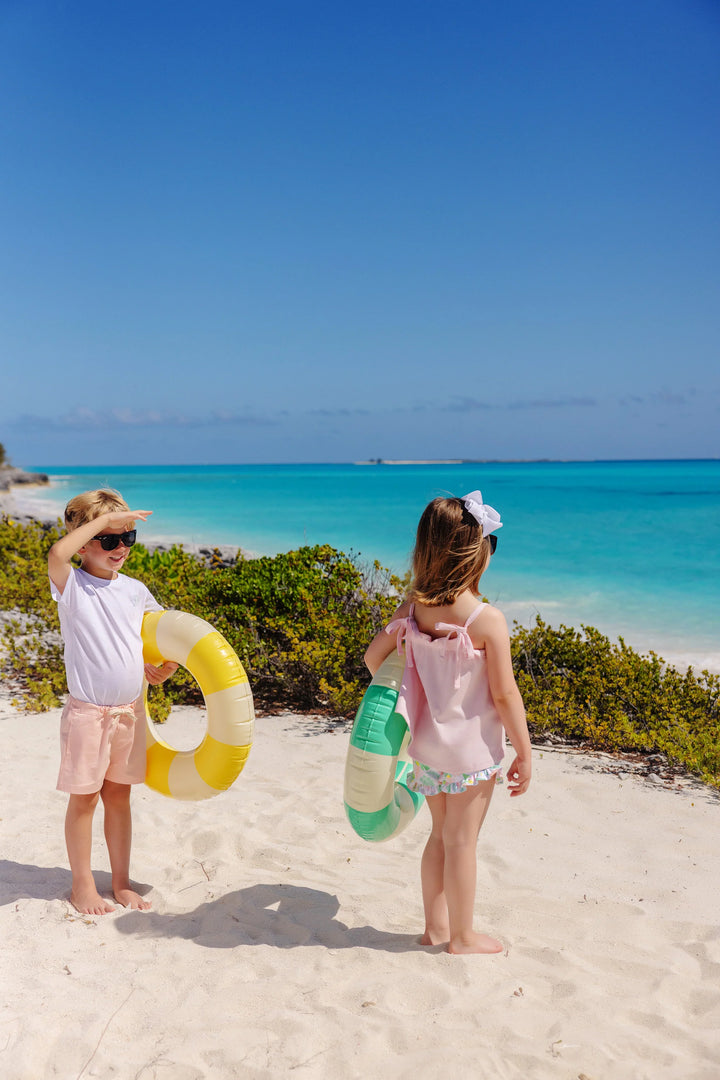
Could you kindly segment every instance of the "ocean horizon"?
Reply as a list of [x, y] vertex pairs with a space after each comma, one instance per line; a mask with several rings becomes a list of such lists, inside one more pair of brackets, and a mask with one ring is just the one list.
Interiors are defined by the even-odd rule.
[[59, 516], [70, 496], [89, 488], [109, 486], [119, 489], [133, 509], [153, 509], [153, 515], [140, 529], [140, 540], [207, 545], [234, 545], [253, 555], [271, 555], [308, 544], [328, 543], [367, 564], [377, 561], [402, 577], [408, 568], [417, 521], [428, 500], [443, 494], [461, 495], [478, 487], [503, 517], [497, 553], [482, 580], [483, 595], [503, 610], [509, 622], [529, 626], [538, 614], [551, 625], [595, 626], [614, 641], [621, 637], [640, 652], [654, 651], [673, 665], [720, 672], [720, 645], [717, 630], [720, 595], [720, 460], [546, 461], [374, 461], [345, 464], [102, 466], [63, 467], [31, 466], [50, 476], [50, 486], [12, 492], [16, 503], [40, 518]]

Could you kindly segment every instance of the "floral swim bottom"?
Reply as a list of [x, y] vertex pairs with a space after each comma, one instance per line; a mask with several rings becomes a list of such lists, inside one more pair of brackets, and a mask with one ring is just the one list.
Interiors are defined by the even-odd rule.
[[494, 777], [499, 785], [503, 782], [501, 765], [493, 766], [477, 772], [463, 773], [452, 773], [435, 770], [420, 762], [413, 760], [412, 764], [413, 768], [406, 776], [405, 783], [410, 790], [427, 796], [432, 796], [443, 793], [448, 794], [455, 794], [463, 792], [468, 788], [484, 782]]

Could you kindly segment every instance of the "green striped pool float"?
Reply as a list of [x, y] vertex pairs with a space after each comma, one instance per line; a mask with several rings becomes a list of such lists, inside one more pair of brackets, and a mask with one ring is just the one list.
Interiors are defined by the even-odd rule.
[[410, 736], [405, 719], [395, 711], [405, 660], [394, 650], [380, 667], [364, 696], [355, 718], [346, 760], [344, 791], [345, 811], [354, 831], [365, 840], [379, 842], [395, 837], [412, 821], [425, 799], [422, 795], [410, 791], [403, 781], [412, 765], [405, 755]]

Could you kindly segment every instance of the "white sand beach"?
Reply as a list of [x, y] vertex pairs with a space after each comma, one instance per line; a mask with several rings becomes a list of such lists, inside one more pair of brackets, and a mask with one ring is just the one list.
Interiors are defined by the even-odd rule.
[[[152, 1080], [306, 1077], [486, 1077], [567, 1080], [714, 1080], [720, 1073], [720, 929], [718, 925], [720, 800], [700, 784], [642, 780], [609, 759], [539, 748], [532, 790], [519, 800], [498, 789], [479, 843], [478, 927], [500, 937], [508, 948], [498, 956], [458, 957], [417, 945], [422, 922], [418, 866], [429, 820], [426, 807], [402, 836], [381, 846], [360, 841], [344, 818], [342, 791], [347, 733], [328, 732], [324, 720], [287, 714], [258, 718], [255, 743], [244, 771], [230, 791], [200, 804], [171, 801], [142, 786], [134, 793], [134, 876], [153, 903], [153, 911], [82, 917], [71, 907], [63, 834], [65, 796], [55, 791], [59, 709], [39, 715], [20, 714], [4, 699], [0, 705], [3, 845], [0, 908], [5, 990], [0, 1011], [0, 1075], [6, 1080]], [[199, 733], [204, 723], [200, 709], [175, 710], [165, 735], [178, 743], [183, 725]], [[110, 878], [98, 814], [94, 860], [101, 892], [107, 892]]]

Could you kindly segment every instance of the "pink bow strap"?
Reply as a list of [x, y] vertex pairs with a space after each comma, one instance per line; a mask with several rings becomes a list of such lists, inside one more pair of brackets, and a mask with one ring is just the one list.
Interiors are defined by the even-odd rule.
[[397, 633], [396, 643], [397, 653], [401, 656], [405, 653], [408, 666], [412, 666], [412, 654], [410, 648], [404, 647], [409, 642], [408, 633], [408, 627], [409, 619], [407, 617], [396, 619], [390, 622], [385, 629], [388, 634]]
[[460, 682], [460, 657], [462, 652], [468, 660], [474, 656], [474, 647], [467, 626], [461, 626], [439, 622], [434, 626], [437, 631], [446, 631], [443, 642], [443, 655], [447, 657], [448, 642], [455, 637], [461, 644], [455, 654], [455, 667], [454, 684], [457, 689]]
[[456, 637], [462, 644], [462, 649], [465, 654], [466, 658], [471, 659], [474, 654], [474, 646], [472, 642], [468, 628], [464, 626], [449, 624], [440, 622], [435, 625], [435, 629], [439, 631], [447, 631], [445, 638], [446, 642]]

